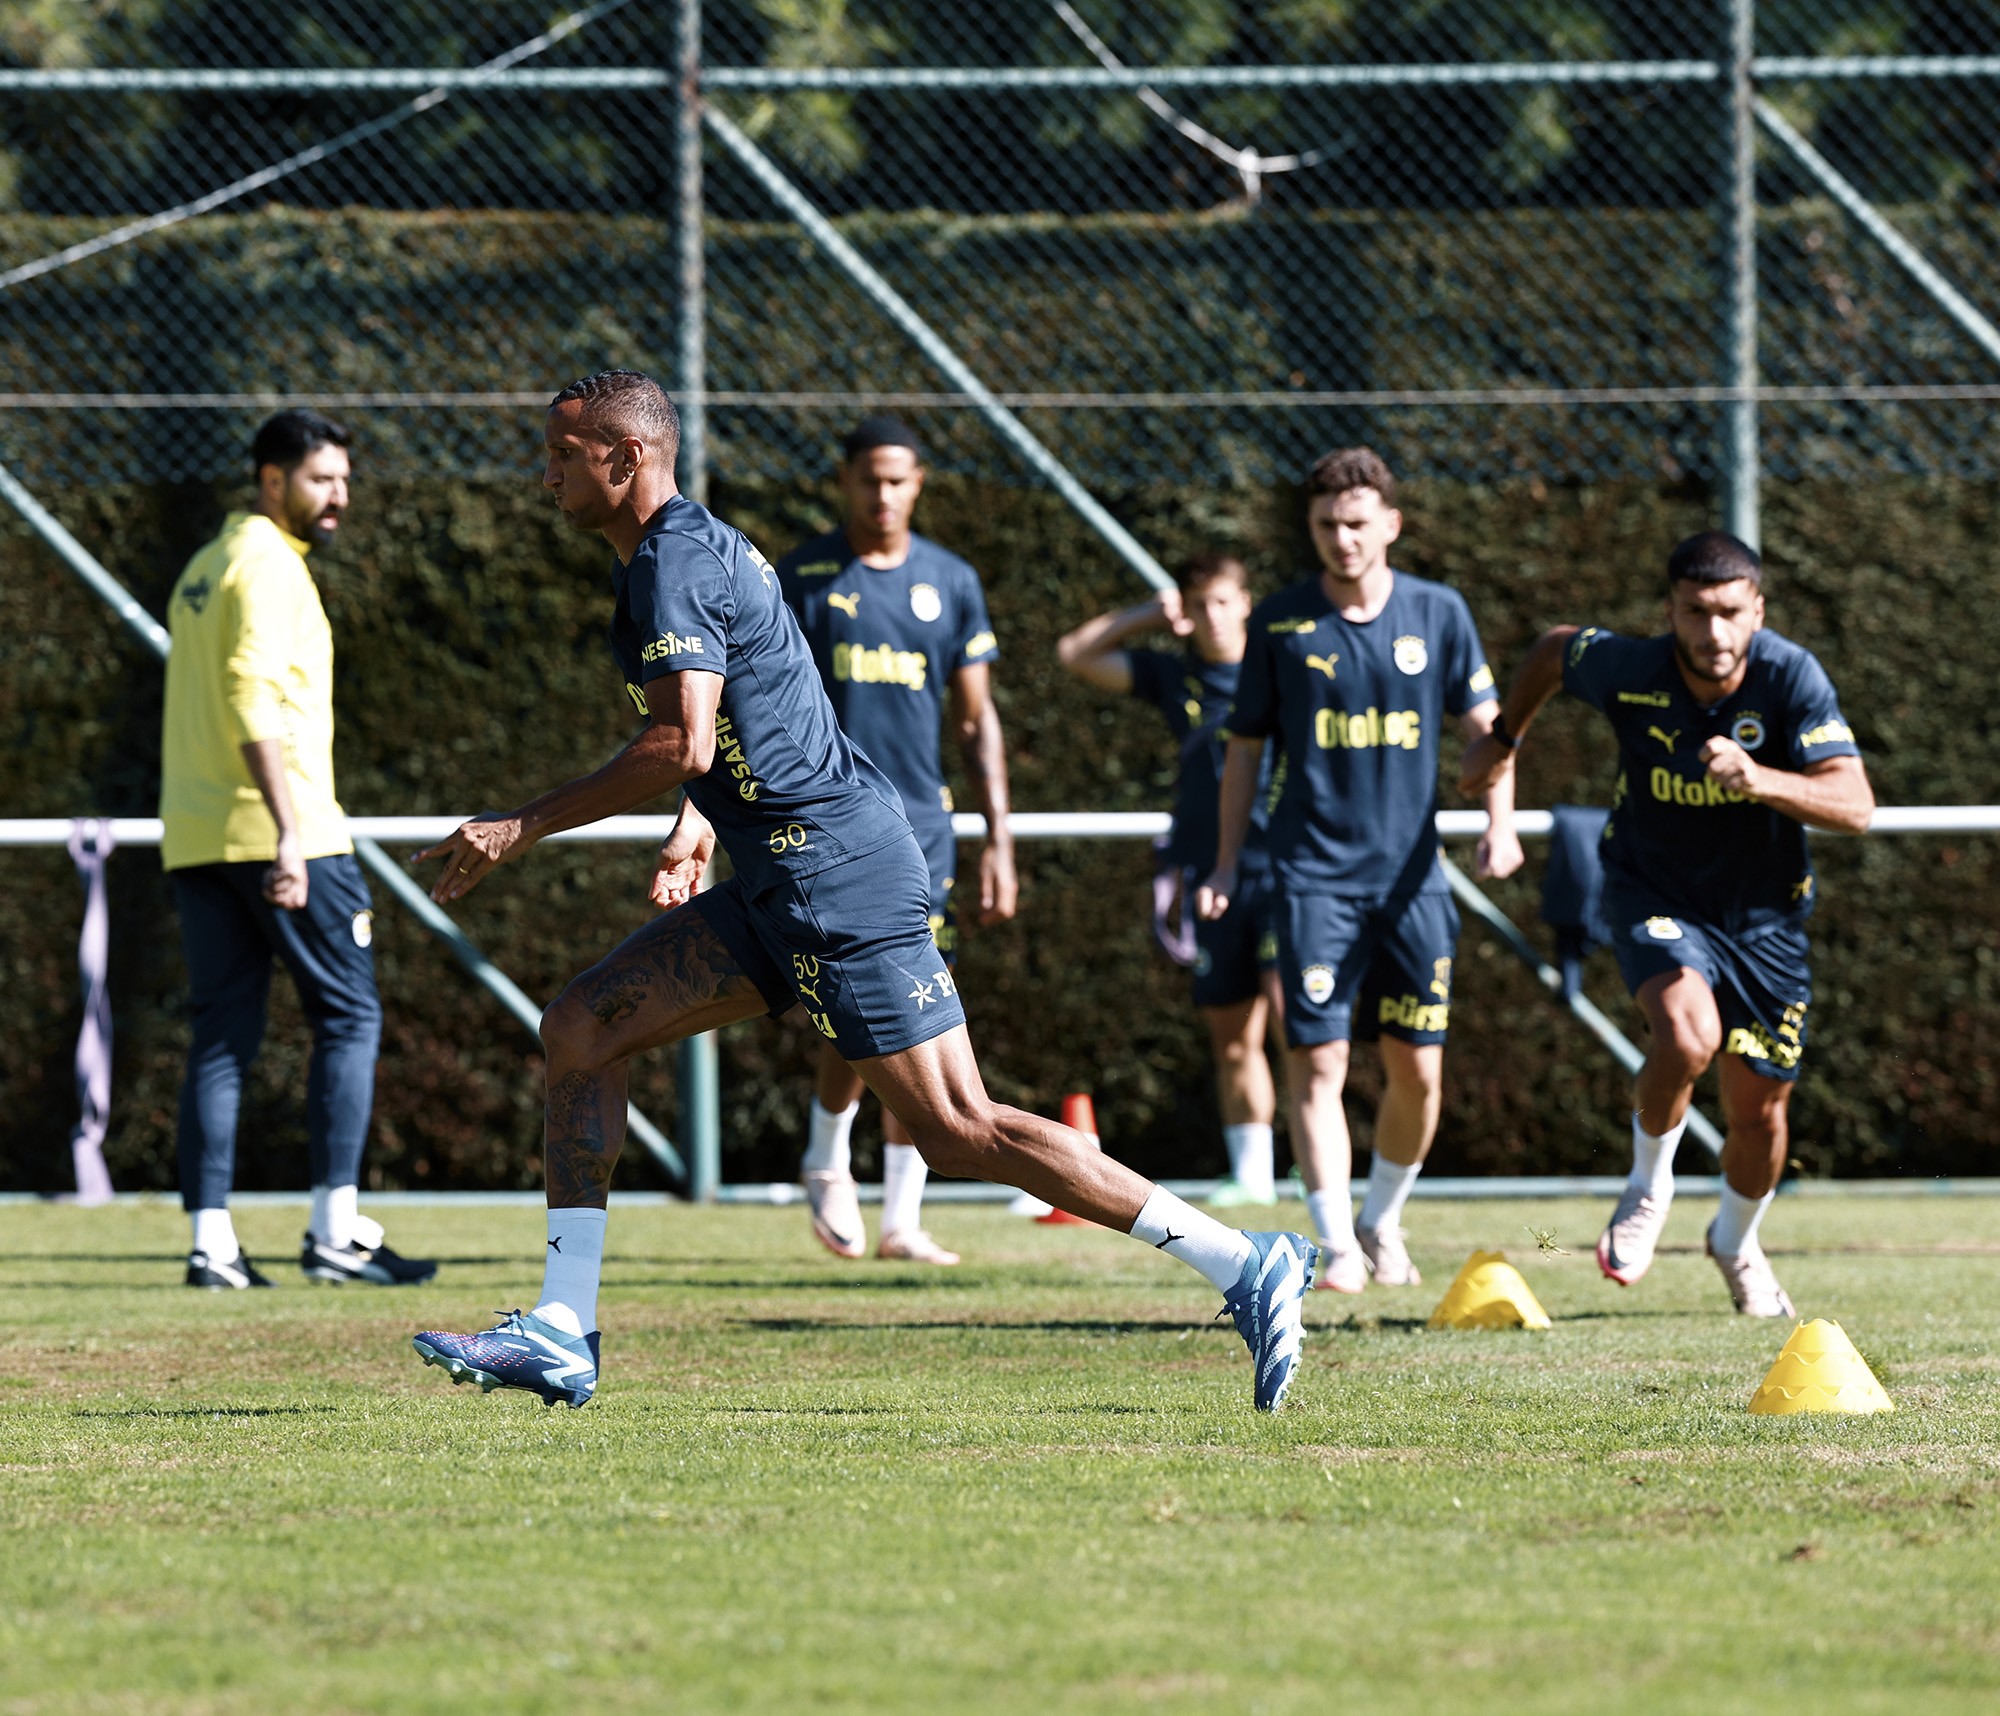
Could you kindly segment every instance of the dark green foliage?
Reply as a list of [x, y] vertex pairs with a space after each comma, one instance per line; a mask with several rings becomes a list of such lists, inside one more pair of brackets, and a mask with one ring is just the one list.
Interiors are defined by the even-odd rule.
[[[336, 547], [317, 561], [340, 656], [338, 763], [343, 801], [354, 814], [462, 812], [509, 803], [602, 759], [628, 731], [627, 707], [603, 650], [604, 554], [562, 529], [531, 483], [367, 481]], [[1986, 1172], [2000, 1135], [2000, 843], [1951, 836], [1820, 842], [1824, 904], [1815, 925], [1819, 990], [1794, 1152], [1809, 1172]], [[1990, 801], [2000, 772], [2000, 733], [1988, 695], [2000, 610], [1994, 486], [1914, 481], [1770, 487], [1765, 498], [1773, 624], [1823, 654], [1887, 803]], [[1110, 1147], [1162, 1175], [1219, 1171], [1221, 1156], [1205, 1050], [1176, 973], [1152, 950], [1145, 917], [1148, 855], [1138, 843], [1027, 845], [1022, 920], [965, 938], [962, 981], [993, 1091], [1047, 1112], [1067, 1089], [1092, 1089]], [[1131, 578], [1051, 495], [940, 477], [919, 522], [984, 571], [1005, 656], [998, 678], [1019, 809], [1152, 809], [1166, 804], [1170, 760], [1150, 712], [1096, 697], [1054, 669], [1053, 639], [1092, 612], [1136, 597]], [[0, 741], [10, 759], [0, 815], [149, 814], [154, 804], [160, 671], [17, 519], [0, 519]], [[1482, 488], [1412, 482], [1401, 564], [1466, 590], [1502, 676], [1540, 628], [1569, 619], [1651, 628], [1665, 548], [1712, 516], [1706, 496], [1634, 485]], [[385, 1186], [533, 1185], [538, 1178], [539, 1076], [532, 1044], [392, 902], [381, 902], [376, 945], [388, 1019], [370, 1174]], [[1466, 932], [1437, 1168], [1505, 1172], [1611, 1169], [1624, 1161], [1624, 1080], [1488, 938]], [[60, 853], [0, 853], [1, 1186], [66, 1185], [79, 890]], [[118, 1064], [110, 1158], [121, 1186], [171, 1186], [174, 1113], [183, 1047], [177, 929], [154, 854], [133, 851], [111, 864]], [[531, 994], [544, 997], [641, 919], [649, 855], [636, 849], [549, 847], [480, 889], [458, 917]], [[218, 523], [223, 497], [205, 488], [103, 488], [46, 496], [74, 532], [157, 613], [180, 564]], [[790, 1177], [803, 1125], [809, 1035], [766, 1023], [724, 1037], [725, 1177]], [[1267, 589], [1302, 563], [1290, 491], [1159, 486], [1122, 503], [1127, 522], [1166, 559], [1221, 542], [1246, 554]], [[304, 1026], [281, 983], [268, 1048], [245, 1107], [242, 1185], [303, 1184]], [[1558, 703], [1525, 755], [1522, 803], [1601, 797], [1610, 754], [1586, 712]], [[829, 493], [809, 487], [718, 489], [714, 505], [775, 555], [827, 520]], [[635, 1099], [674, 1130], [671, 1056], [655, 1056], [634, 1076]], [[1538, 854], [1526, 878], [1495, 890], [1518, 922], [1533, 919]], [[1621, 1021], [1632, 1017], [1603, 955], [1592, 992]]]

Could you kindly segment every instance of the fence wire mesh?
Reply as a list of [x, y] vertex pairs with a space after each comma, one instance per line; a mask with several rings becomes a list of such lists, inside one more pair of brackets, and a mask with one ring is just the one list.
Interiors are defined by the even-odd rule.
[[[922, 423], [943, 464], [1018, 469], [981, 418], [711, 131], [696, 206], [677, 163], [677, 30], [698, 12], [703, 100], [730, 118], [1083, 481], [1104, 490], [1282, 480], [1328, 444], [1367, 438], [1410, 472], [1467, 479], [1728, 476], [1728, 390], [1758, 383], [1761, 473], [1781, 478], [1891, 470], [1993, 475], [2000, 322], [2000, 17], [1995, 1], [1765, 0], [1741, 36], [1742, 0], [1668, 8], [1606, 0], [1005, 0], [954, 8], [881, 0], [612, 0], [555, 13], [546, 1], [279, 4], [276, 0], [0, 0], [0, 452], [31, 481], [182, 481], [230, 472], [250, 426], [279, 397], [334, 402], [361, 426], [370, 470], [518, 471], [534, 458], [539, 399], [580, 371], [619, 361], [685, 380], [683, 223], [700, 222], [709, 458], [732, 478], [785, 480], [820, 468], [848, 418], [885, 398]], [[1765, 122], [1756, 141], [1756, 372], [1735, 363], [1731, 160], [1746, 91], [1806, 139], [1823, 172]], [[1856, 217], [1852, 197], [1884, 219], [1965, 298], [1957, 314]]]

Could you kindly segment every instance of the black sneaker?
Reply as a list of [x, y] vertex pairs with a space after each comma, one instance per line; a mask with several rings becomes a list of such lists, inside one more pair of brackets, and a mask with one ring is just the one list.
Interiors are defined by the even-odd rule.
[[204, 1251], [194, 1251], [189, 1255], [185, 1280], [187, 1286], [213, 1290], [236, 1290], [254, 1288], [271, 1288], [274, 1284], [260, 1272], [246, 1254], [241, 1253], [232, 1261], [225, 1263], [214, 1262]]
[[427, 1282], [437, 1271], [436, 1261], [403, 1258], [385, 1243], [370, 1249], [353, 1242], [337, 1249], [307, 1232], [304, 1236], [299, 1266], [309, 1279], [335, 1284], [358, 1282], [395, 1286]]

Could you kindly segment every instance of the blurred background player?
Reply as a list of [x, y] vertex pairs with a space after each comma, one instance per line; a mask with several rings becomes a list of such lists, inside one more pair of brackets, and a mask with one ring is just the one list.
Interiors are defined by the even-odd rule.
[[[1014, 916], [1017, 900], [1003, 732], [991, 693], [990, 670], [999, 653], [975, 568], [910, 529], [926, 473], [916, 435], [894, 417], [870, 416], [848, 433], [836, 471], [844, 526], [810, 540], [778, 563], [782, 590], [800, 621], [841, 728], [896, 786], [930, 868], [932, 930], [948, 966], [955, 963], [957, 928], [953, 899], [956, 863], [952, 797], [942, 771], [940, 734], [946, 711], [989, 830], [979, 864], [979, 922], [988, 925]], [[850, 1137], [863, 1088], [861, 1079], [829, 1043], [820, 1045], [803, 1167], [814, 1235], [837, 1256], [859, 1258], [867, 1248], [851, 1164]], [[945, 1265], [960, 1261], [921, 1228], [921, 1203], [928, 1170], [900, 1120], [885, 1109], [880, 1257]]]
[[257, 497], [250, 511], [228, 514], [219, 535], [192, 558], [170, 596], [162, 755], [162, 861], [175, 894], [190, 982], [192, 1039], [180, 1103], [177, 1147], [183, 1200], [194, 1226], [186, 1283], [214, 1289], [270, 1286], [238, 1244], [229, 1211], [242, 1083], [262, 1044], [273, 955], [291, 972], [313, 1035], [307, 1093], [312, 1205], [300, 1266], [312, 1279], [396, 1284], [429, 1279], [436, 1264], [400, 1258], [357, 1208], [358, 1171], [371, 1113], [382, 1014], [372, 969], [372, 904], [333, 789], [332, 635], [305, 555], [333, 538], [348, 501], [348, 431], [325, 417], [296, 409], [275, 415], [256, 432], [251, 453]]
[[1649, 1269], [1673, 1197], [1673, 1160], [1696, 1081], [1716, 1057], [1727, 1132], [1719, 1208], [1705, 1239], [1739, 1313], [1770, 1318], [1796, 1314], [1756, 1237], [1788, 1155], [1788, 1108], [1806, 1038], [1811, 985], [1805, 924], [1816, 897], [1806, 829], [1865, 832], [1874, 810], [1873, 790], [1829, 678], [1813, 654], [1765, 628], [1759, 556], [1734, 536], [1711, 531], [1682, 541], [1667, 560], [1667, 633], [1635, 640], [1596, 628], [1556, 627], [1536, 642], [1517, 673], [1493, 733], [1466, 753], [1463, 778], [1468, 792], [1501, 783], [1532, 720], [1559, 688], [1605, 714], [1618, 743], [1620, 771], [1601, 847], [1605, 871], [1603, 909], [1623, 975], [1650, 1027], [1649, 1051], [1635, 1082], [1632, 1171], [1596, 1253], [1605, 1276], [1629, 1286]]
[[[1194, 889], [1215, 869], [1218, 800], [1226, 742], [1222, 730], [1235, 696], [1252, 605], [1247, 568], [1232, 555], [1207, 553], [1188, 563], [1174, 589], [1128, 609], [1089, 620], [1059, 641], [1057, 655], [1066, 669], [1101, 691], [1135, 697], [1159, 710], [1179, 748], [1172, 833], [1160, 859], [1179, 877], [1179, 911], [1192, 911]], [[1268, 1203], [1275, 1199], [1273, 1153], [1275, 1090], [1265, 1049], [1269, 1024], [1283, 1012], [1267, 853], [1268, 794], [1260, 789], [1238, 865], [1238, 890], [1220, 920], [1195, 919], [1192, 995], [1209, 1031], [1231, 1178], [1210, 1201], [1221, 1204]], [[1124, 648], [1127, 639], [1165, 627], [1186, 643], [1179, 652]]]
[[[1292, 1144], [1326, 1256], [1320, 1285], [1358, 1294], [1371, 1276], [1385, 1285], [1417, 1285], [1399, 1218], [1436, 1132], [1458, 915], [1440, 866], [1435, 824], [1441, 718], [1453, 715], [1472, 738], [1486, 733], [1497, 711], [1492, 678], [1468, 606], [1456, 591], [1391, 569], [1387, 553], [1401, 531], [1393, 474], [1374, 451], [1363, 447], [1325, 454], [1307, 475], [1307, 522], [1322, 572], [1260, 603], [1252, 613], [1224, 771], [1216, 868], [1197, 901], [1202, 916], [1220, 918], [1238, 891], [1267, 740], [1281, 740], [1286, 770], [1268, 835], [1276, 877]], [[1351, 1038], [1378, 1039], [1385, 1079], [1366, 1194], [1357, 1227], [1350, 1198], [1351, 1144], [1342, 1102]], [[1478, 874], [1504, 877], [1520, 865], [1511, 776], [1503, 772], [1485, 794], [1491, 824], [1478, 852]]]

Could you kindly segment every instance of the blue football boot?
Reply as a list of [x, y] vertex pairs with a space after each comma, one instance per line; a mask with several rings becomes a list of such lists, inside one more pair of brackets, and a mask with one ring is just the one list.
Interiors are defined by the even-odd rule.
[[1250, 1350], [1254, 1367], [1254, 1405], [1259, 1412], [1276, 1412], [1283, 1402], [1299, 1362], [1302, 1337], [1302, 1306], [1311, 1288], [1319, 1254], [1316, 1246], [1299, 1234], [1284, 1232], [1249, 1232], [1244, 1235], [1254, 1248], [1235, 1287], [1225, 1295], [1224, 1305]]
[[537, 1393], [549, 1407], [561, 1402], [578, 1409], [591, 1400], [597, 1383], [600, 1340], [598, 1331], [579, 1338], [531, 1314], [517, 1310], [504, 1314], [496, 1328], [474, 1335], [428, 1331], [413, 1336], [413, 1345], [426, 1363], [445, 1369], [455, 1385], [468, 1381], [477, 1383], [483, 1392], [512, 1387]]

